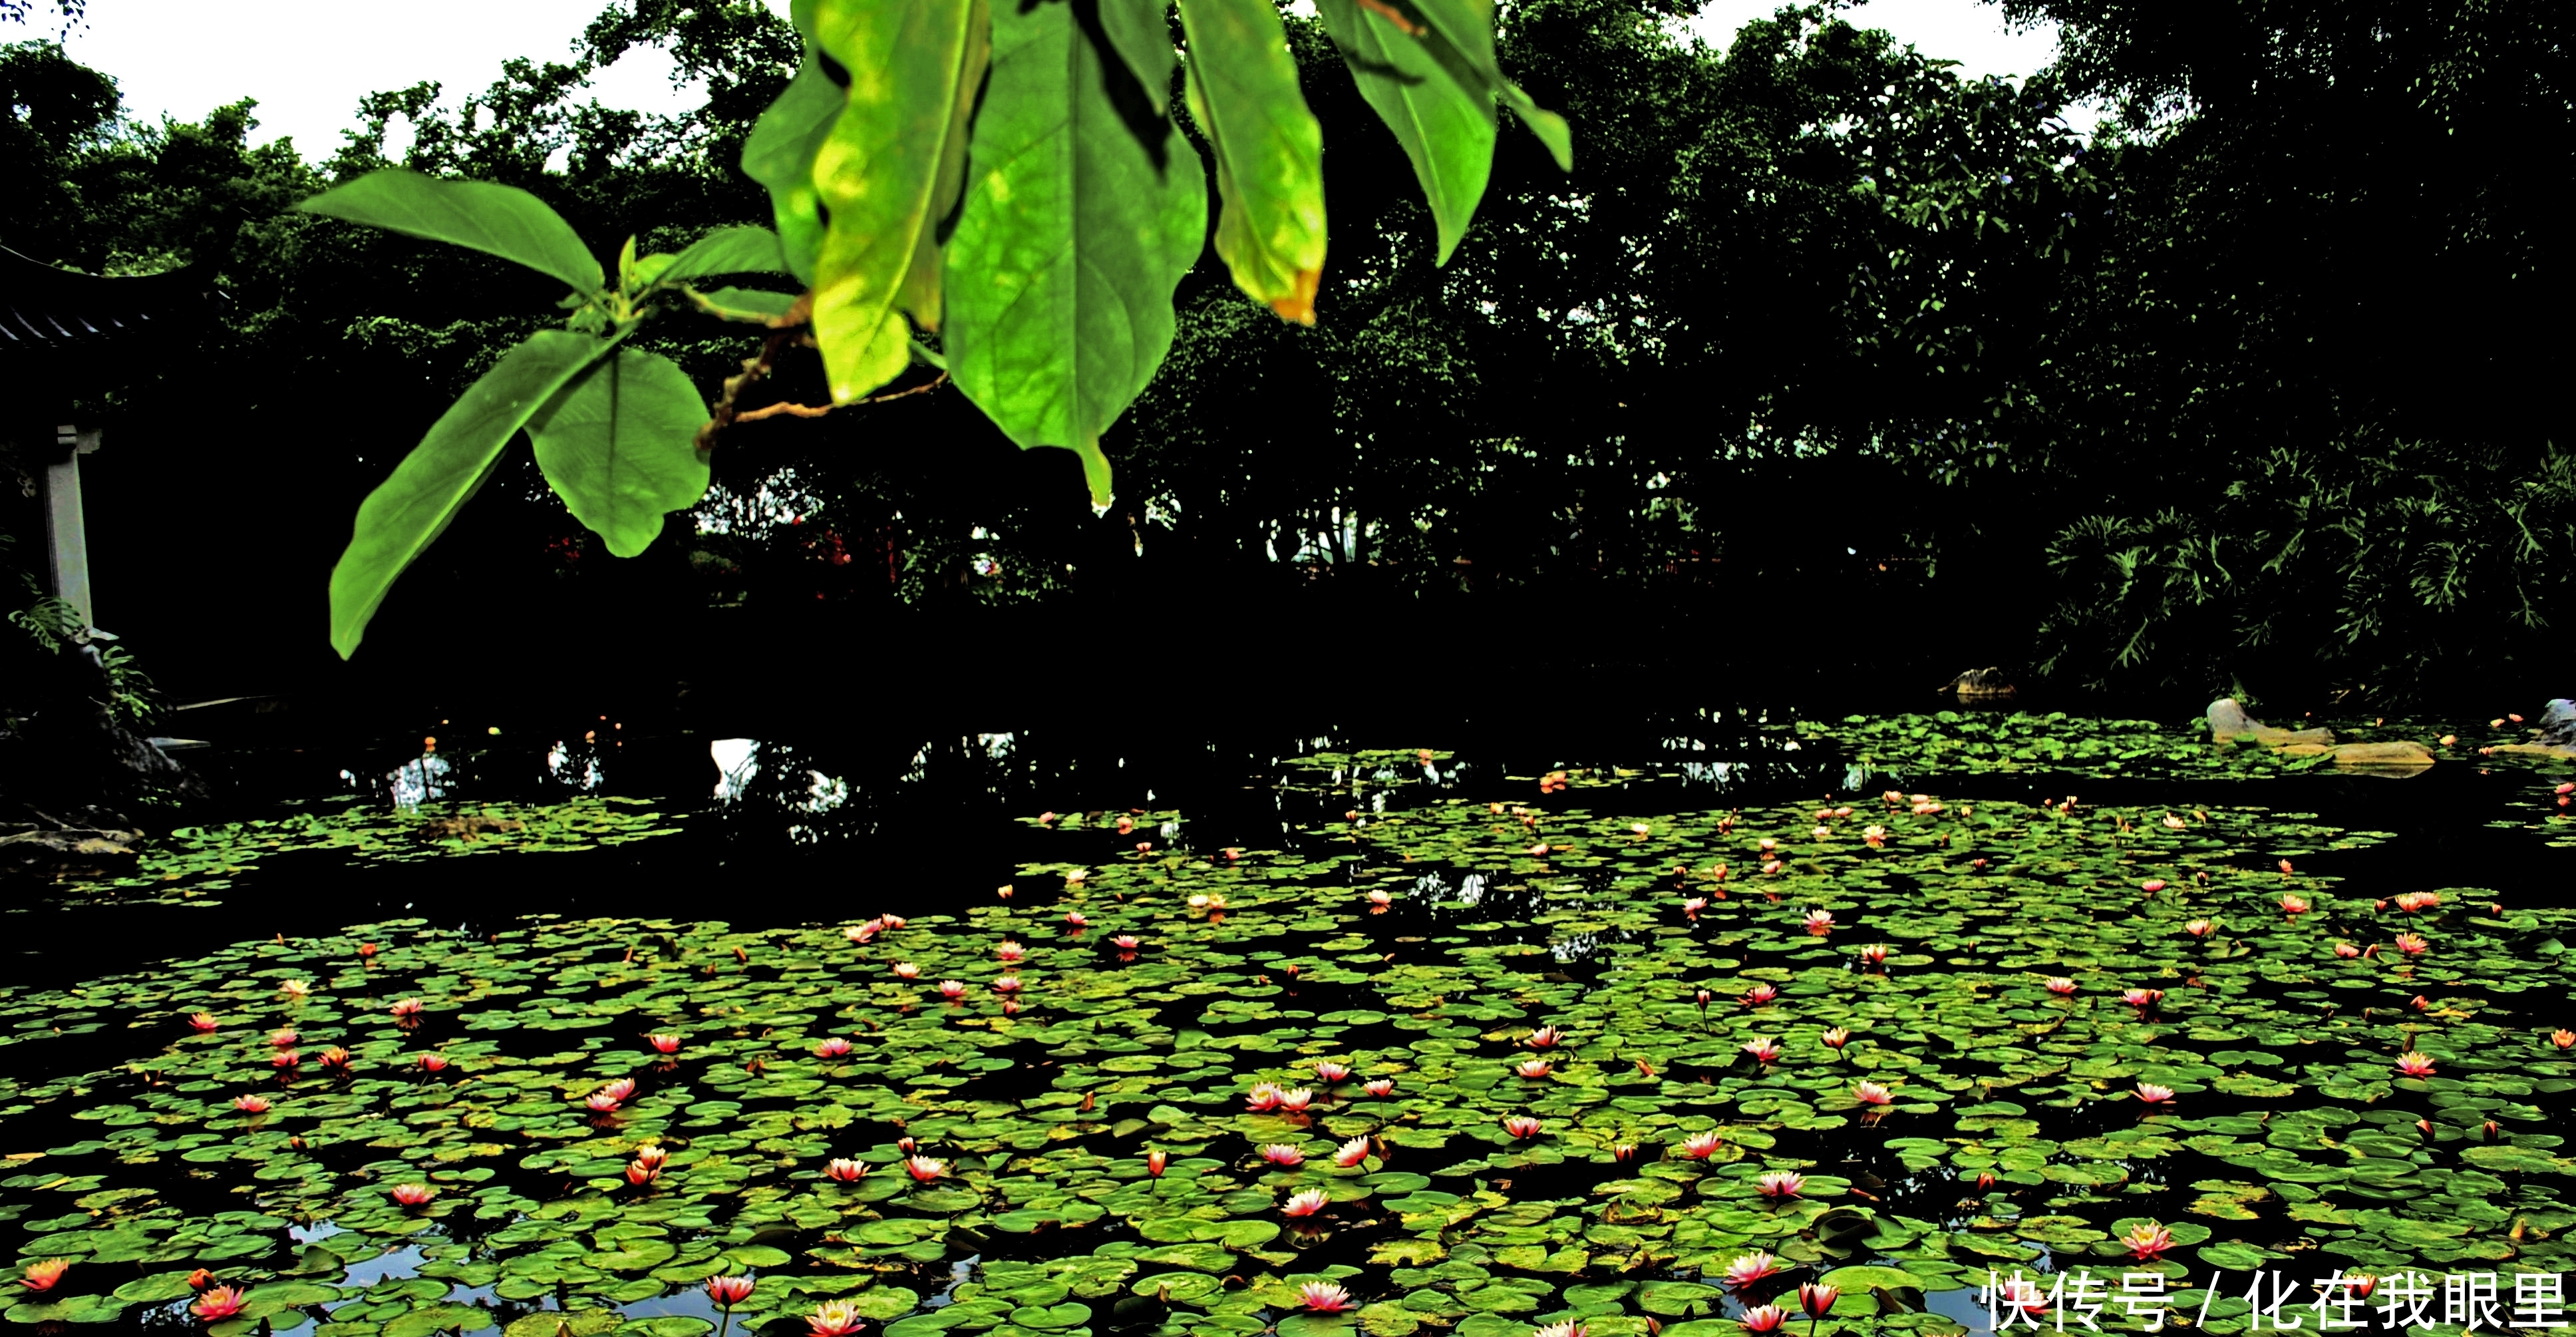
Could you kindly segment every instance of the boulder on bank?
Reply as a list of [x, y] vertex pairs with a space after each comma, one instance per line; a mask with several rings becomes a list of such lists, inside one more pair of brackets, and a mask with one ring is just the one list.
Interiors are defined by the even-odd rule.
[[2429, 748], [2408, 740], [2335, 744], [2332, 731], [2324, 728], [2290, 730], [2267, 726], [2247, 715], [2240, 703], [2229, 697], [2212, 703], [2206, 714], [2213, 741], [2226, 742], [2248, 736], [2284, 755], [2329, 757], [2339, 766], [2386, 772], [2410, 773], [2430, 766], [2435, 759]]
[[2489, 750], [2494, 752], [2550, 755], [2565, 758], [2576, 758], [2576, 700], [2562, 698], [2552, 700], [2544, 711], [2530, 743], [2498, 745]]
[[2271, 727], [2249, 717], [2239, 702], [2232, 698], [2223, 698], [2211, 703], [2207, 710], [2207, 720], [2214, 742], [2229, 742], [2239, 737], [2250, 736], [2261, 743], [2278, 748], [2294, 745], [2333, 745], [2334, 736], [2331, 730], [2322, 728], [2294, 730]]

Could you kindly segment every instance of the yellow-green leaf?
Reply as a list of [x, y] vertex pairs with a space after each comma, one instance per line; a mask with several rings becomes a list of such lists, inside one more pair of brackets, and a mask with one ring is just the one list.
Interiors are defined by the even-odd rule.
[[1279, 14], [1270, 0], [1181, 0], [1181, 16], [1189, 44], [1188, 89], [1190, 108], [1214, 150], [1222, 207], [1213, 244], [1240, 288], [1290, 320], [1313, 324], [1315, 295], [1326, 248], [1326, 218], [1321, 165], [1322, 129], [1304, 101]]
[[1471, 92], [1423, 38], [1432, 34], [1421, 24], [1419, 37], [1375, 9], [1364, 9], [1354, 0], [1318, 0], [1318, 7], [1361, 92], [1400, 143], [1413, 166], [1436, 223], [1439, 262], [1445, 264], [1469, 226], [1490, 176], [1498, 120], [1491, 93]]
[[826, 0], [813, 9], [813, 41], [847, 78], [842, 109], [816, 153], [811, 171], [826, 226], [814, 278], [813, 324], [834, 401], [848, 403], [881, 386], [909, 365], [904, 342], [884, 338], [884, 328], [911, 271], [916, 253], [932, 226], [941, 168], [962, 125], [958, 109], [979, 7], [973, 0], [919, 0], [897, 5], [865, 0]]

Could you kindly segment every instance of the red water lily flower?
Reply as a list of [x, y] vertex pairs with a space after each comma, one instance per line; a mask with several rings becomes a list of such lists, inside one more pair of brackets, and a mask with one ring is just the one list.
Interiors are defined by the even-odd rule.
[[245, 1094], [236, 1097], [232, 1103], [236, 1109], [248, 1114], [260, 1114], [271, 1110], [271, 1103], [264, 1098], [255, 1094]]
[[29, 1265], [19, 1281], [23, 1288], [33, 1292], [41, 1293], [51, 1291], [71, 1265], [69, 1260], [56, 1258], [45, 1260]]
[[247, 1300], [247, 1291], [229, 1286], [218, 1286], [203, 1292], [188, 1308], [201, 1319], [211, 1322], [232, 1318], [241, 1311]]
[[720, 1276], [709, 1279], [706, 1283], [706, 1290], [709, 1296], [716, 1304], [727, 1309], [749, 1298], [757, 1285], [754, 1279], [746, 1276]]
[[682, 1042], [680, 1036], [669, 1034], [654, 1034], [647, 1037], [648, 1044], [657, 1052], [666, 1055], [675, 1054], [680, 1049]]

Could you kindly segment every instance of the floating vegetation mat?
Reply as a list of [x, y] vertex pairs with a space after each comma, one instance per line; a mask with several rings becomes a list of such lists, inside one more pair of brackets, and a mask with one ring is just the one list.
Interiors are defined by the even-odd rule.
[[[1841, 1292], [1814, 1332], [1961, 1332], [1954, 1296], [1995, 1276], [2132, 1278], [2214, 1333], [2245, 1329], [2247, 1274], [2269, 1271], [2300, 1306], [2326, 1278], [2497, 1273], [2509, 1307], [2517, 1274], [2571, 1271], [2569, 930], [2576, 911], [2519, 906], [2515, 888], [2347, 889], [2303, 864], [2350, 867], [2384, 838], [2271, 811], [2007, 806], [1895, 795], [1851, 808], [1629, 814], [1578, 775], [1547, 813], [1420, 792], [1412, 806], [1363, 803], [1292, 851], [1192, 851], [1176, 814], [1131, 816], [1114, 861], [1097, 861], [1112, 813], [1048, 835], [1068, 850], [964, 914], [891, 915], [753, 934], [710, 923], [540, 919], [485, 937], [402, 920], [346, 936], [221, 945], [153, 972], [56, 991], [0, 991], [0, 1244], [21, 1268], [9, 1322], [112, 1322], [379, 1337], [465, 1332], [685, 1337], [708, 1329], [1076, 1336], [1091, 1332], [1521, 1336], [1567, 1321], [1598, 1335], [1731, 1336], [1812, 1281]], [[833, 898], [899, 912], [909, 892], [857, 876]], [[1406, 776], [1392, 754], [1355, 760], [1342, 776]], [[786, 889], [710, 885], [710, 907]]]

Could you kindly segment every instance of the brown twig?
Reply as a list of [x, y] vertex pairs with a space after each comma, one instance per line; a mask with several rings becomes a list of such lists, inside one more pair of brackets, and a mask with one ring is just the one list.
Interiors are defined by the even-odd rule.
[[847, 405], [806, 405], [784, 401], [733, 415], [730, 422], [746, 423], [783, 415], [810, 419], [824, 416], [836, 408], [878, 404], [935, 390], [949, 380], [948, 372], [942, 371], [932, 380], [901, 390], [854, 401]]

